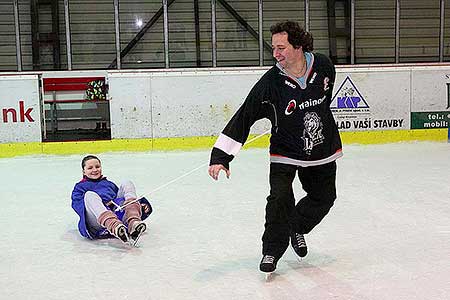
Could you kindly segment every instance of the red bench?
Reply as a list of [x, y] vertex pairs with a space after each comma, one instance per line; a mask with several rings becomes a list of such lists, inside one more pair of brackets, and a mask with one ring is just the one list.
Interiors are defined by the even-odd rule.
[[[99, 80], [105, 80], [105, 77], [72, 77], [68, 78], [43, 78], [43, 83], [44, 93], [50, 92], [54, 92], [54, 97], [56, 92], [61, 91], [86, 91], [89, 82]], [[55, 97], [51, 100], [45, 100], [44, 103], [61, 102], [80, 102], [91, 101], [86, 99], [64, 100], [59, 100]]]
[[88, 88], [88, 84], [93, 81], [105, 80], [105, 77], [61, 77], [57, 78], [43, 78], [44, 103], [50, 105], [50, 114], [49, 119], [51, 126], [51, 131], [55, 133], [58, 129], [58, 121], [103, 121], [104, 124], [105, 118], [100, 115], [94, 115], [88, 110], [80, 111], [79, 116], [64, 116], [64, 111], [59, 111], [63, 116], [58, 117], [58, 109], [57, 104], [72, 103], [80, 103], [91, 102], [99, 104], [102, 103], [102, 108], [105, 104], [106, 100], [89, 100], [85, 98], [85, 93]]

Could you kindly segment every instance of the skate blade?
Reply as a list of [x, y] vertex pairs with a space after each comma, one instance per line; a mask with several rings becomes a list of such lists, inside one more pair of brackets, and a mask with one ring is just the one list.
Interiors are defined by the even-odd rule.
[[132, 245], [134, 247], [139, 247], [138, 244], [138, 242], [140, 238], [144, 232], [144, 231], [140, 232], [134, 239], [130, 239], [130, 245]]
[[265, 280], [266, 282], [270, 282], [274, 277], [274, 273], [273, 275], [274, 272], [268, 272], [266, 273], [265, 274]]
[[117, 237], [121, 242], [125, 244], [129, 244], [130, 240], [130, 238], [125, 229], [121, 230], [119, 231], [121, 232], [119, 232]]
[[300, 257], [295, 251], [292, 247], [291, 245], [290, 250], [291, 248], [292, 252], [296, 258], [298, 262], [302, 262], [302, 260], [306, 257]]

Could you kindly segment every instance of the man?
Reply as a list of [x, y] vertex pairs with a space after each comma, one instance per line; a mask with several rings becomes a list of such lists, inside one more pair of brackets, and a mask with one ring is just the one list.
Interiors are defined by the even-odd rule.
[[[308, 253], [304, 236], [316, 226], [330, 210], [336, 197], [335, 179], [336, 175], [336, 159], [342, 156], [340, 136], [330, 108], [335, 77], [335, 68], [329, 59], [321, 54], [313, 53], [313, 39], [310, 33], [303, 30], [297, 22], [287, 21], [271, 26], [273, 55], [277, 61], [276, 65], [266, 72], [251, 90], [245, 101], [220, 134], [212, 150], [208, 173], [215, 181], [222, 170], [230, 177], [229, 164], [245, 142], [249, 134], [250, 128], [258, 119], [268, 118], [272, 124], [270, 143], [270, 194], [267, 199], [262, 251], [263, 257], [260, 264], [260, 270], [264, 272], [275, 272], [277, 263], [286, 250], [290, 242], [297, 255], [303, 258]], [[307, 195], [295, 204], [292, 184], [296, 173]]]

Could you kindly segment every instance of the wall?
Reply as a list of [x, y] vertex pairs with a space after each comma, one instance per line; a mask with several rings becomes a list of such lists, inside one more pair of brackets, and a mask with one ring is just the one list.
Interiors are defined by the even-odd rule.
[[[73, 70], [106, 69], [116, 59], [114, 12], [114, 0], [69, 0]], [[169, 56], [171, 68], [186, 67], [212, 67], [211, 22], [211, 0], [198, 0], [200, 34], [199, 38], [200, 54], [196, 56], [194, 0], [175, 0], [168, 10], [169, 34]], [[369, 63], [395, 63], [396, 0], [357, 0], [355, 4], [355, 60], [356, 64]], [[400, 0], [399, 62], [439, 62], [440, 7], [440, 0]], [[259, 66], [258, 41], [242, 27], [217, 0], [216, 6], [217, 52], [218, 66]], [[148, 30], [133, 49], [122, 60], [122, 69], [153, 68], [165, 67], [163, 21], [160, 17], [152, 28]], [[162, 5], [162, 0], [120, 1], [119, 13], [121, 50], [125, 49], [147, 22], [155, 16]], [[43, 42], [39, 48], [40, 64], [33, 66], [32, 55], [32, 26], [30, 0], [19, 0], [19, 20], [23, 70], [53, 70], [53, 55], [51, 45]], [[17, 71], [13, 0], [2, 0], [0, 4], [0, 71]], [[263, 0], [263, 24], [264, 40], [270, 44], [270, 26], [279, 20], [292, 19], [305, 24], [305, 0], [283, 0]], [[327, 1], [323, 0], [309, 1], [310, 30], [314, 37], [315, 51], [329, 55], [329, 38]], [[229, 5], [254, 29], [258, 32], [258, 0], [226, 0]], [[67, 61], [64, 0], [58, 0], [59, 14], [59, 39], [61, 70], [67, 70]], [[52, 20], [49, 6], [41, 4], [39, 12], [39, 31], [44, 34], [51, 32]], [[445, 6], [444, 39], [444, 61], [449, 61], [450, 9]], [[347, 63], [349, 49], [345, 39], [338, 38], [337, 47], [338, 63]], [[342, 29], [345, 24], [343, 1], [336, 1], [336, 25]], [[270, 51], [264, 50], [264, 66], [273, 64]]]

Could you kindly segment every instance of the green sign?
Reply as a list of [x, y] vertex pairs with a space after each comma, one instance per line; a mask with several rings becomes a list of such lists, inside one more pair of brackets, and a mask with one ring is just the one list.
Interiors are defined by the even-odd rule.
[[438, 112], [411, 112], [411, 129], [423, 129], [444, 128], [448, 128], [450, 120], [450, 111], [442, 111]]

